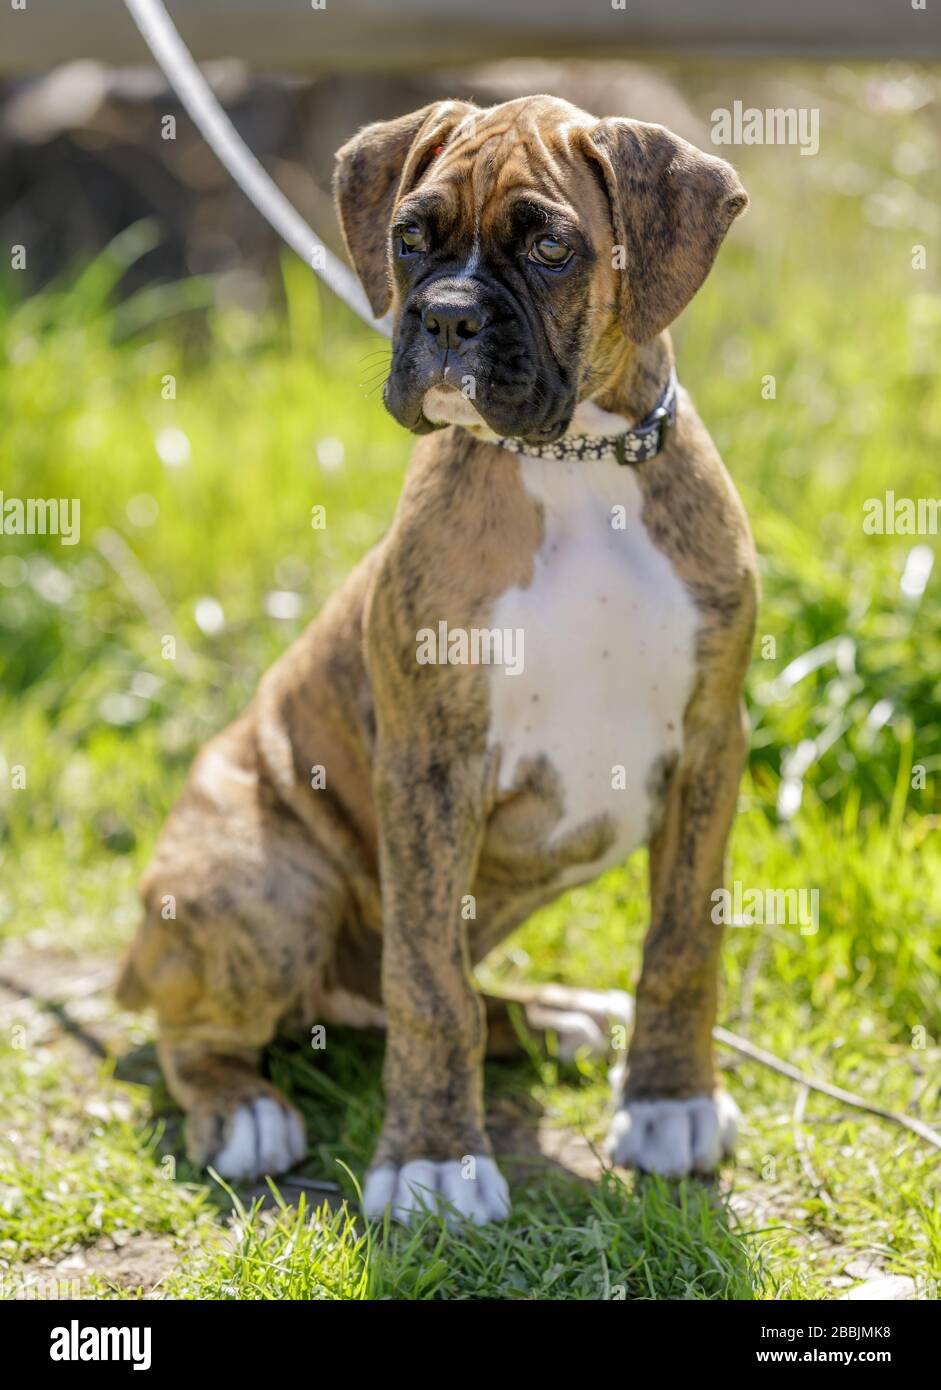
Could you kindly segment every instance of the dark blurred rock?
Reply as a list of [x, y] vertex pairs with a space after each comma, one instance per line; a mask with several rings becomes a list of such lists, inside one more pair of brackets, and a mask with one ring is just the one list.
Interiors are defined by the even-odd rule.
[[[25, 289], [36, 289], [69, 266], [94, 256], [118, 233], [137, 220], [154, 219], [160, 241], [128, 270], [120, 287], [125, 294], [147, 283], [247, 266], [268, 272], [282, 251], [280, 241], [224, 171], [160, 75], [153, 68], [113, 69], [85, 61], [70, 64], [34, 80], [0, 86], [0, 245], [26, 245]], [[630, 63], [553, 62], [501, 62], [466, 71], [409, 77], [333, 76], [311, 80], [252, 77], [239, 62], [207, 63], [204, 72], [240, 133], [299, 210], [334, 249], [341, 249], [330, 193], [334, 151], [358, 126], [385, 119], [442, 97], [469, 96], [484, 104], [545, 90], [567, 98], [599, 115], [626, 114], [664, 122], [694, 141], [706, 136], [673, 84], [651, 69]], [[166, 116], [176, 118], [175, 139], [161, 137]]]

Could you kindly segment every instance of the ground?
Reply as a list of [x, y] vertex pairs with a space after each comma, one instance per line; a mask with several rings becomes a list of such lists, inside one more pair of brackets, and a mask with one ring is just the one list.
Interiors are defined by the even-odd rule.
[[[605, 1063], [568, 1065], [533, 1048], [523, 1063], [488, 1067], [490, 1123], [516, 1201], [507, 1226], [450, 1236], [434, 1219], [407, 1233], [363, 1227], [355, 1197], [379, 1124], [381, 1039], [330, 1029], [323, 1051], [291, 1038], [273, 1047], [267, 1065], [305, 1113], [310, 1147], [302, 1172], [275, 1192], [233, 1192], [184, 1162], [180, 1121], [155, 1068], [151, 1020], [117, 1011], [108, 992], [117, 954], [136, 923], [135, 881], [196, 748], [240, 709], [263, 671], [389, 522], [410, 441], [381, 411], [382, 346], [321, 297], [308, 270], [289, 260], [266, 308], [246, 273], [147, 292], [113, 308], [112, 286], [159, 229], [135, 227], [89, 267], [22, 302], [11, 285], [0, 331], [0, 479], [6, 497], [81, 498], [81, 538], [71, 547], [55, 536], [0, 537], [0, 1280], [8, 1298], [76, 1279], [82, 1296], [228, 1298], [836, 1298], [881, 1279], [880, 1295], [936, 1297], [941, 1270], [938, 1151], [901, 1127], [823, 1098], [723, 1048], [724, 1080], [745, 1115], [738, 1158], [714, 1186], [605, 1175], [597, 1155], [609, 1105]], [[764, 593], [748, 691], [753, 746], [732, 843], [729, 879], [750, 888], [817, 890], [817, 921], [733, 926], [724, 955], [723, 1024], [806, 1071], [938, 1127], [941, 1076], [940, 651], [935, 537], [869, 533], [862, 523], [868, 499], [933, 495], [941, 414], [935, 374], [941, 338], [937, 269], [917, 269], [913, 249], [938, 222], [916, 173], [937, 163], [937, 136], [908, 77], [839, 70], [800, 78], [821, 108], [821, 154], [805, 161], [796, 149], [734, 152], [753, 202], [676, 334], [680, 371], [744, 495], [762, 558]], [[486, 984], [532, 979], [633, 990], [645, 921], [644, 854], [536, 916], [485, 963]]]

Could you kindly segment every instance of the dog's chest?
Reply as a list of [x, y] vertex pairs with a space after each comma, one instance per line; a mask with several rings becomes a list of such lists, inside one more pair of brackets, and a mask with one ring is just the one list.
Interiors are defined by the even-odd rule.
[[490, 745], [500, 749], [498, 789], [501, 797], [524, 785], [539, 784], [555, 809], [544, 846], [550, 851], [603, 817], [606, 833], [601, 857], [566, 869], [565, 882], [574, 882], [620, 860], [648, 838], [660, 808], [665, 771], [681, 749], [684, 711], [694, 680], [697, 619], [691, 597], [665, 555], [654, 546], [641, 519], [641, 492], [633, 471], [612, 462], [569, 463], [521, 457], [523, 484], [544, 510], [544, 537], [530, 585], [507, 590], [498, 600], [490, 621], [494, 628], [514, 630], [523, 668], [515, 675], [503, 666], [492, 671]]

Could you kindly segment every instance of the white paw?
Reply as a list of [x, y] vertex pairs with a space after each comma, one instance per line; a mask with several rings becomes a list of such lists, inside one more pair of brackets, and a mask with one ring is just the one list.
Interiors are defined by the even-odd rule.
[[555, 986], [545, 986], [539, 1000], [527, 1005], [526, 1020], [531, 1027], [551, 1031], [556, 1034], [558, 1056], [565, 1064], [573, 1061], [580, 1050], [586, 1049], [590, 1057], [606, 1057], [612, 1047], [611, 1027], [616, 1024], [627, 1027], [632, 1019], [632, 1000], [623, 991], [601, 991]]
[[614, 1163], [669, 1177], [712, 1172], [723, 1156], [733, 1152], [740, 1113], [735, 1103], [727, 1093], [718, 1090], [714, 1095], [683, 1100], [631, 1101], [620, 1108], [615, 1115], [606, 1142], [606, 1150]]
[[410, 1161], [399, 1168], [385, 1166], [369, 1171], [364, 1187], [363, 1208], [367, 1219], [381, 1218], [389, 1205], [393, 1219], [408, 1225], [414, 1215], [426, 1210], [443, 1214], [450, 1226], [466, 1219], [478, 1225], [505, 1219], [509, 1215], [510, 1204], [507, 1184], [493, 1160], [485, 1156], [475, 1156], [471, 1159], [437, 1162], [422, 1159]]
[[580, 1051], [587, 1048], [588, 1056], [595, 1057], [606, 1055], [609, 1047], [607, 1035], [591, 1015], [577, 1010], [540, 1009], [538, 1013], [532, 1010], [529, 1019], [533, 1025], [553, 1032], [556, 1036], [558, 1058], [565, 1063], [571, 1063]]
[[302, 1121], [296, 1112], [281, 1105], [271, 1097], [261, 1097], [250, 1104], [240, 1106], [231, 1117], [227, 1130], [226, 1143], [211, 1161], [211, 1165], [225, 1178], [236, 1180], [251, 1180], [266, 1174], [273, 1175], [285, 1172], [303, 1159], [306, 1153], [306, 1138]]

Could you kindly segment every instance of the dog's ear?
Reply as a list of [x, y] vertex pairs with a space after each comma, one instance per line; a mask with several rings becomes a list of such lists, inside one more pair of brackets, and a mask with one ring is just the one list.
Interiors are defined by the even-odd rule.
[[374, 313], [379, 318], [388, 310], [391, 294], [387, 257], [388, 232], [394, 206], [401, 195], [416, 185], [435, 154], [439, 152], [458, 123], [476, 107], [466, 102], [441, 101], [399, 118], [366, 126], [337, 151], [333, 193], [346, 246]]
[[734, 169], [722, 159], [707, 155], [663, 127], [621, 118], [603, 120], [587, 133], [586, 154], [600, 166], [610, 202], [616, 248], [621, 250], [620, 319], [624, 336], [637, 343], [648, 341], [662, 331], [686, 306], [705, 279], [731, 222], [747, 206], [747, 195]]

